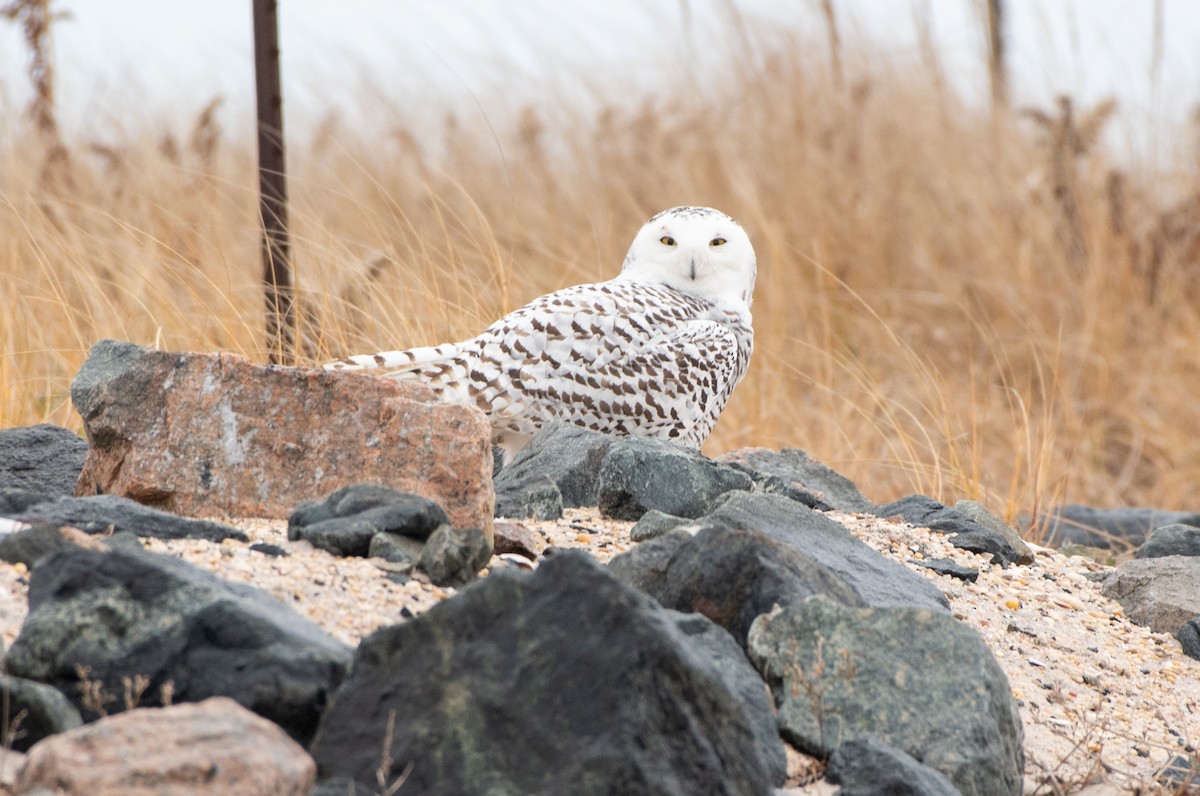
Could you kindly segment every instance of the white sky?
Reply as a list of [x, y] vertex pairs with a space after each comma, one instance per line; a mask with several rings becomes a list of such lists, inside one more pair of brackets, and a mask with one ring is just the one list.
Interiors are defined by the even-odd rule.
[[[736, 50], [736, 30], [728, 11], [731, 4], [749, 19], [767, 18], [776, 27], [811, 31], [814, 46], [825, 47], [818, 2], [807, 0], [475, 0], [279, 0], [287, 125], [290, 133], [303, 133], [333, 107], [351, 113], [383, 98], [397, 109], [411, 108], [418, 118], [447, 103], [464, 102], [486, 117], [486, 102], [569, 97], [583, 83], [611, 82], [625, 98], [656, 89], [666, 75], [718, 66], [725, 46]], [[224, 95], [226, 124], [245, 121], [253, 106], [251, 0], [57, 0], [72, 17], [54, 28], [60, 114], [69, 134], [106, 136], [148, 122], [189, 120], [216, 94]], [[1117, 145], [1157, 143], [1200, 102], [1200, 1], [1161, 0], [1164, 19], [1161, 63], [1153, 58], [1155, 0], [1008, 0], [1014, 89], [1017, 103], [1046, 105], [1061, 92], [1088, 103], [1111, 93], [1121, 101]], [[965, 93], [985, 91], [979, 0], [835, 0], [848, 40], [856, 30], [898, 52], [917, 56], [916, 18], [927, 18], [950, 74]], [[0, 114], [10, 123], [29, 95], [23, 71], [24, 50], [15, 26], [0, 22]], [[378, 94], [361, 91], [365, 79]]]

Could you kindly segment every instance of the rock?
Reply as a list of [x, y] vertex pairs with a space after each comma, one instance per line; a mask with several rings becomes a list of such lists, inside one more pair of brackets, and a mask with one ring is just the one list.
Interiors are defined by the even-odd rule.
[[948, 558], [938, 558], [925, 560], [911, 559], [909, 563], [929, 569], [935, 572], [953, 577], [968, 582], [976, 582], [980, 573], [978, 569], [960, 565]]
[[1155, 782], [1168, 789], [1170, 793], [1183, 795], [1194, 792], [1195, 785], [1200, 781], [1200, 761], [1184, 755], [1175, 755], [1155, 774]]
[[776, 727], [775, 709], [769, 691], [737, 642], [728, 632], [701, 615], [668, 610], [664, 613], [685, 637], [689, 645], [713, 666], [725, 684], [741, 701], [751, 722], [755, 749], [767, 768], [771, 781], [778, 785], [787, 778], [787, 762], [783, 744]]
[[632, 541], [643, 542], [662, 535], [669, 531], [686, 524], [691, 524], [693, 520], [664, 513], [657, 510], [651, 509], [644, 514], [630, 530], [630, 537]]
[[502, 569], [409, 622], [381, 629], [361, 642], [347, 680], [336, 693], [311, 747], [321, 777], [346, 777], [373, 788], [380, 769], [385, 782], [393, 782], [414, 762], [402, 790], [425, 794], [506, 793], [536, 794], [687, 793], [723, 794], [766, 793], [770, 785], [766, 766], [754, 751], [755, 736], [741, 701], [728, 690], [712, 663], [699, 656], [662, 610], [647, 598], [620, 585], [582, 552], [560, 552], [531, 573]]
[[13, 517], [21, 515], [30, 508], [39, 504], [51, 502], [62, 496], [58, 494], [36, 490], [16, 489], [0, 489], [0, 517]]
[[882, 793], [891, 796], [959, 796], [960, 791], [940, 772], [920, 763], [907, 754], [893, 748], [871, 736], [858, 736], [845, 741], [836, 748], [827, 763], [826, 780], [842, 786], [837, 796], [877, 796]]
[[454, 529], [449, 526], [441, 526], [428, 540], [420, 553], [417, 566], [429, 575], [431, 581], [437, 586], [461, 586], [471, 581], [488, 562], [493, 554], [492, 540], [480, 530], [466, 529]]
[[113, 495], [97, 495], [89, 497], [63, 497], [33, 505], [13, 518], [26, 522], [71, 526], [93, 534], [127, 531], [142, 536], [163, 539], [201, 539], [218, 543], [227, 538], [245, 542], [249, 539], [244, 533], [228, 525], [208, 520], [185, 518], [140, 504], [130, 499]]
[[988, 530], [1005, 539], [1018, 555], [1017, 563], [1024, 565], [1033, 563], [1034, 559], [1033, 551], [1021, 537], [1017, 531], [977, 501], [967, 500], [960, 500], [955, 503], [953, 510], [965, 515], [970, 519], [978, 523]]
[[379, 790], [371, 788], [344, 777], [335, 777], [319, 781], [313, 788], [308, 796], [382, 796]]
[[213, 696], [228, 696], [274, 722], [303, 743], [310, 738], [329, 692], [342, 680], [351, 651], [281, 603], [248, 585], [227, 582], [173, 557], [126, 550], [102, 552], [67, 547], [41, 562], [31, 573], [28, 616], [4, 660], [8, 673], [50, 684], [66, 695], [87, 719], [140, 704], [161, 704], [166, 697], [177, 702], [197, 702]]
[[[534, 434], [526, 445], [505, 466], [495, 479], [498, 507], [501, 494], [510, 495], [548, 480], [554, 484], [561, 498], [563, 507], [597, 506], [597, 480], [600, 468], [614, 437], [567, 423], [553, 423], [545, 426]], [[508, 517], [528, 517], [532, 515], [505, 513]]]
[[1128, 560], [1116, 568], [1104, 581], [1101, 590], [1104, 595], [1119, 602], [1128, 618], [1153, 630], [1174, 635], [1180, 632], [1187, 623], [1200, 616], [1200, 557], [1169, 556]]
[[941, 591], [903, 565], [885, 558], [849, 533], [843, 526], [821, 513], [776, 496], [764, 495], [734, 494], [707, 518], [710, 522], [719, 522], [731, 527], [753, 528], [802, 552], [835, 573], [872, 607], [914, 607], [949, 612], [949, 605]]
[[810, 456], [805, 451], [798, 449], [788, 449], [777, 451], [760, 448], [744, 448], [727, 453], [718, 460], [725, 463], [744, 465], [756, 471], [778, 477], [798, 488], [808, 492], [834, 508], [848, 513], [865, 512], [873, 505], [851, 481]]
[[1014, 563], [1031, 563], [1033, 559], [1030, 549], [1022, 542], [1019, 549], [1010, 541], [1011, 529], [1000, 531], [979, 522], [924, 495], [912, 495], [890, 503], [871, 508], [871, 513], [884, 518], [899, 516], [906, 522], [950, 535], [949, 542], [962, 549], [977, 553], [992, 555], [992, 561], [1005, 566]]
[[33, 426], [0, 430], [0, 489], [34, 490], [55, 496], [73, 496], [88, 446], [86, 442], [70, 430], [55, 425], [41, 424]]
[[287, 558], [290, 554], [284, 547], [268, 543], [258, 542], [250, 545], [249, 550], [274, 558]]
[[50, 524], [38, 524], [19, 531], [0, 535], [0, 560], [12, 563], [21, 563], [32, 569], [41, 560], [59, 550], [71, 546], [86, 545], [101, 550], [104, 545], [79, 531]]
[[541, 521], [558, 519], [563, 516], [564, 502], [559, 488], [549, 476], [538, 474], [532, 474], [522, 479], [509, 478], [497, 479], [496, 505], [494, 513], [496, 517], [519, 519], [529, 519]]
[[494, 551], [495, 555], [510, 554], [516, 554], [535, 561], [545, 547], [545, 541], [541, 536], [520, 523], [504, 522], [497, 522], [494, 526]]
[[81, 725], [82, 720], [78, 712], [59, 691], [47, 685], [26, 679], [0, 674], [0, 736], [0, 759], [4, 754], [4, 750], [13, 749], [19, 752], [26, 752], [35, 744], [45, 738]]
[[1153, 530], [1164, 525], [1181, 524], [1200, 526], [1200, 514], [1144, 508], [1127, 508], [1103, 509], [1069, 503], [1049, 514], [1038, 517], [1035, 524], [1043, 528], [1045, 544], [1056, 547], [1069, 543], [1093, 547], [1109, 548], [1125, 546], [1136, 547], [1142, 544]]
[[748, 491], [754, 483], [750, 477], [736, 468], [709, 460], [697, 452], [657, 439], [628, 437], [614, 440], [601, 466], [597, 483], [597, 501], [602, 514], [616, 519], [637, 520], [648, 510], [656, 509], [665, 513], [690, 518], [703, 516], [713, 509], [725, 493], [735, 490]]
[[1183, 652], [1190, 657], [1194, 659], [1200, 660], [1200, 618], [1193, 618], [1183, 625], [1176, 634], [1176, 638], [1180, 642]]
[[796, 605], [815, 594], [825, 594], [853, 606], [866, 604], [837, 574], [800, 551], [775, 541], [759, 530], [702, 523], [694, 535], [683, 529], [671, 531], [612, 559], [607, 568], [622, 582], [647, 594], [669, 609], [701, 614], [727, 630], [743, 647], [752, 621], [777, 605]]
[[372, 482], [423, 495], [443, 505], [455, 526], [481, 528], [490, 534], [493, 504], [491, 430], [485, 415], [473, 406], [438, 402], [425, 386], [364, 374], [259, 366], [237, 355], [161, 352], [107, 339], [96, 344], [72, 384], [72, 400], [82, 416], [90, 445], [77, 492], [118, 494], [183, 515], [285, 517], [298, 502], [355, 483]]
[[379, 558], [389, 562], [401, 564], [407, 563], [415, 567], [424, 547], [425, 543], [414, 538], [395, 533], [382, 532], [374, 535], [370, 540], [368, 552], [368, 557]]
[[243, 796], [307, 796], [315, 776], [315, 765], [304, 749], [274, 725], [226, 698], [213, 698], [200, 703], [159, 708], [142, 708], [106, 718], [48, 739], [32, 749], [18, 777], [16, 792], [29, 793], [41, 788], [66, 796], [153, 796], [166, 793], [188, 796], [237, 794]]
[[1148, 558], [1170, 556], [1200, 556], [1200, 527], [1176, 523], [1155, 528], [1149, 539], [1135, 551], [1135, 558]]
[[356, 484], [335, 491], [322, 501], [301, 503], [288, 517], [288, 540], [303, 540], [336, 555], [368, 557], [372, 536], [384, 532], [406, 535], [421, 540], [427, 539], [438, 527], [450, 523], [446, 511], [434, 501], [416, 494], [403, 492], [383, 486], [370, 484]]
[[981, 638], [970, 627], [941, 612], [907, 608], [851, 608], [817, 596], [797, 606], [785, 607], [754, 621], [747, 643], [752, 660], [767, 679], [779, 708], [779, 726], [784, 737], [804, 752], [819, 756], [829, 755], [846, 741], [868, 733], [943, 774], [967, 796], [1021, 793], [1023, 765], [1022, 726], [1006, 677]]

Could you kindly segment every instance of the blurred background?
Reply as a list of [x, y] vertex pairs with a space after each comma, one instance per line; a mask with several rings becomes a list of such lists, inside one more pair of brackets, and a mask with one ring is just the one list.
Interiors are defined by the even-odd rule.
[[[653, 212], [682, 202], [713, 205], [742, 220], [759, 250], [755, 361], [705, 450], [711, 456], [739, 446], [800, 447], [851, 477], [877, 501], [918, 490], [942, 499], [978, 498], [1010, 519], [1065, 501], [1196, 510], [1192, 496], [1200, 479], [1200, 357], [1200, 8], [1187, 0], [913, 0], [663, 0], [448, 2], [280, 0], [280, 27], [300, 362], [469, 337], [503, 313], [553, 288], [612, 277], [638, 225]], [[236, 351], [266, 360], [259, 242], [250, 0], [168, 4], [151, 0], [7, 0], [0, 18], [0, 279], [10, 307], [0, 324], [0, 424], [50, 422], [81, 428], [69, 402], [69, 381], [95, 340], [112, 336], [169, 349]]]

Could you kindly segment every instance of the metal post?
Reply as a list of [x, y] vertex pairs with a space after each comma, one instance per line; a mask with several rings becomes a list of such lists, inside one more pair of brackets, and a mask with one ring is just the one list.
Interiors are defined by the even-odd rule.
[[295, 319], [287, 221], [287, 198], [276, 0], [253, 0], [253, 17], [258, 134], [260, 213], [263, 234], [262, 239], [263, 278], [266, 296], [266, 325], [269, 360], [272, 364], [291, 364], [294, 360]]

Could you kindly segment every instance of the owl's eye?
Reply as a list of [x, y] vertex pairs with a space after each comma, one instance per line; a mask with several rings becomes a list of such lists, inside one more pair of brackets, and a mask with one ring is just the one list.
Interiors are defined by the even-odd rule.
[[660, 242], [665, 245], [672, 247], [677, 245], [675, 239], [670, 236], [664, 236], [660, 238]]
[[717, 247], [724, 245], [727, 241], [725, 238], [718, 237], [710, 241], [710, 246]]

